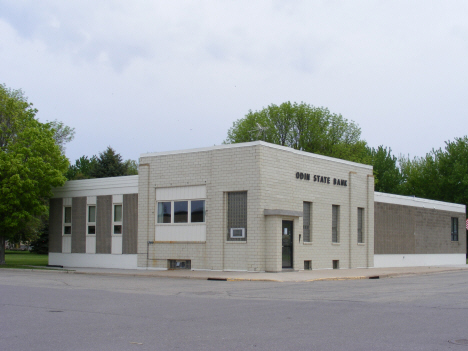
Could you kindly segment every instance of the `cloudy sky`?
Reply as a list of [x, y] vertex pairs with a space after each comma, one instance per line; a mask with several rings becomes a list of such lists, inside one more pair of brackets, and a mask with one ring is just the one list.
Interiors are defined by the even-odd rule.
[[332, 1], [70, 1], [0, 0], [0, 82], [12, 88], [20, 88], [39, 111], [38, 117], [42, 121], [57, 119], [76, 129], [75, 140], [67, 146], [67, 155], [72, 162], [80, 156], [96, 154], [110, 145], [126, 159], [137, 159], [141, 153], [220, 145], [233, 122], [249, 111], [288, 101], [327, 107], [360, 125], [363, 138], [372, 146], [390, 146], [396, 155], [422, 156], [433, 148], [443, 147], [445, 141], [468, 134], [468, 1]]

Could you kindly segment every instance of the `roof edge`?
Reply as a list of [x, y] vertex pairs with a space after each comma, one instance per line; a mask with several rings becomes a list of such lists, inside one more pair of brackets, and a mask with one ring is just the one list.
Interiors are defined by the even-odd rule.
[[180, 154], [192, 153], [199, 152], [206, 152], [210, 151], [227, 149], [245, 147], [262, 146], [276, 149], [322, 160], [326, 160], [330, 161], [362, 168], [372, 170], [373, 168], [372, 166], [359, 163], [317, 154], [295, 149], [288, 147], [265, 142], [263, 141], [255, 141], [251, 142], [240, 143], [230, 144], [225, 144], [208, 147], [189, 149], [178, 150], [158, 152], [154, 153], [148, 153], [140, 154], [140, 158], [148, 157], [161, 156]]

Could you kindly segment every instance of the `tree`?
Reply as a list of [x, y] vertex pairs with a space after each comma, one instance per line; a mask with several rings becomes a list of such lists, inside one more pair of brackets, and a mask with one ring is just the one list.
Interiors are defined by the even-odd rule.
[[5, 264], [4, 245], [6, 239], [15, 237], [26, 230], [31, 221], [47, 212], [48, 198], [52, 195], [51, 188], [63, 185], [65, 181], [64, 174], [68, 166], [68, 161], [53, 137], [56, 131], [51, 124], [42, 124], [35, 118], [37, 111], [27, 100], [21, 90], [11, 90], [4, 85], [0, 85], [0, 195], [2, 200], [0, 204], [0, 264]]
[[228, 131], [227, 139], [223, 143], [236, 143], [260, 140], [296, 149], [357, 162], [369, 163], [369, 154], [366, 146], [366, 142], [360, 139], [361, 131], [358, 125], [345, 119], [341, 115], [333, 114], [327, 109], [322, 107], [318, 108], [304, 103], [297, 103], [285, 102], [278, 106], [273, 104], [259, 111], [249, 111], [245, 117], [236, 121]]
[[91, 170], [97, 162], [96, 156], [92, 156], [90, 159], [86, 156], [83, 156], [76, 160], [74, 165], [70, 165], [65, 175], [68, 180], [88, 179], [91, 178]]
[[126, 168], [126, 174], [124, 175], [138, 175], [138, 166], [139, 168], [138, 162], [134, 160], [129, 159], [125, 161], [124, 164]]
[[96, 157], [96, 162], [92, 164], [89, 175], [93, 178], [113, 177], [126, 175], [127, 167], [123, 161], [121, 155], [115, 152], [109, 145], [104, 152], [100, 153], [98, 157]]
[[65, 154], [65, 144], [73, 140], [75, 133], [74, 128], [67, 126], [62, 122], [56, 120], [51, 122], [47, 122], [47, 124], [54, 134], [53, 137], [56, 143], [59, 147], [62, 153]]
[[440, 186], [440, 200], [453, 202], [468, 205], [468, 137], [465, 136], [461, 138], [455, 138], [455, 140], [446, 142], [445, 150], [440, 149], [436, 151], [438, 162]]
[[369, 148], [370, 162], [373, 166], [375, 181], [375, 191], [397, 194], [401, 193], [401, 185], [403, 180], [398, 163], [398, 159], [391, 154], [391, 148], [380, 146], [377, 149], [373, 148]]

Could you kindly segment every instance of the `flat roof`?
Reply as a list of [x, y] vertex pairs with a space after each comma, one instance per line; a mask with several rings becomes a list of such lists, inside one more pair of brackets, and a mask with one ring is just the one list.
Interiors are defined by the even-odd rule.
[[179, 150], [158, 152], [152, 153], [145, 153], [140, 155], [140, 158], [146, 157], [150, 157], [170, 155], [191, 153], [212, 151], [214, 150], [231, 149], [245, 147], [251, 147], [259, 145], [284, 151], [317, 159], [325, 160], [343, 164], [349, 165], [366, 169], [371, 170], [374, 168], [372, 166], [350, 161], [345, 160], [298, 150], [288, 147], [265, 142], [263, 141], [254, 141], [252, 142], [229, 144], [217, 145], [209, 147]]
[[374, 192], [374, 201], [377, 202], [395, 204], [424, 208], [441, 210], [455, 212], [465, 213], [465, 205], [458, 204], [427, 199], [411, 196], [407, 196], [384, 193], [378, 192]]
[[64, 186], [51, 189], [53, 193], [53, 198], [69, 197], [92, 196], [126, 194], [138, 193], [138, 175], [129, 176], [111, 177], [90, 179], [72, 180], [65, 182]]

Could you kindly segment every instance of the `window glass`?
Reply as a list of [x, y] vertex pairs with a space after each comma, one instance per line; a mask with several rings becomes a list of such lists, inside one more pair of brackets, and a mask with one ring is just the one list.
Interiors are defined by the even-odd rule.
[[311, 240], [310, 232], [311, 212], [311, 203], [309, 202], [303, 202], [303, 241], [306, 242], [310, 242]]
[[93, 223], [96, 221], [96, 206], [89, 206], [88, 209], [88, 222]]
[[88, 226], [88, 234], [92, 234], [92, 235], [96, 234], [96, 227], [94, 226]]
[[452, 217], [451, 220], [451, 240], [454, 241], [458, 241], [458, 218], [456, 217]]
[[114, 234], [122, 234], [122, 225], [114, 225]]
[[64, 234], [71, 234], [71, 226], [65, 226], [64, 229]]
[[122, 220], [122, 205], [114, 205], [114, 222], [121, 222]]
[[358, 243], [362, 243], [364, 242], [363, 237], [363, 217], [364, 209], [362, 208], [358, 208]]
[[194, 223], [205, 222], [205, 201], [203, 200], [198, 200], [196, 201], [191, 201], [191, 222]]
[[339, 221], [339, 206], [337, 205], [332, 205], [332, 242], [334, 243], [338, 243], [339, 241], [338, 225]]
[[160, 223], [171, 223], [171, 202], [159, 202], [158, 205], [158, 215], [157, 222]]
[[175, 201], [174, 204], [174, 223], [187, 223], [188, 221], [188, 201]]
[[71, 207], [65, 207], [64, 210], [64, 223], [71, 223]]

